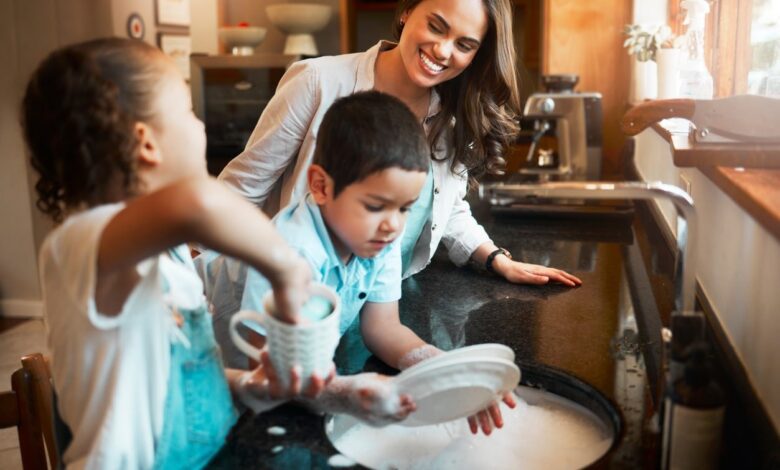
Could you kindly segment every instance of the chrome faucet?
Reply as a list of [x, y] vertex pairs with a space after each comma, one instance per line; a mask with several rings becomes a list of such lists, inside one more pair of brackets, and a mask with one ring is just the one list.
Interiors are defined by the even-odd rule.
[[487, 200], [494, 205], [505, 206], [530, 197], [557, 199], [573, 198], [597, 200], [624, 199], [640, 199], [645, 200], [661, 198], [671, 200], [678, 211], [677, 236], [677, 244], [678, 250], [674, 273], [675, 291], [675, 308], [677, 313], [686, 316], [700, 316], [695, 310], [695, 257], [691, 245], [696, 236], [696, 213], [693, 201], [689, 194], [676, 186], [655, 182], [648, 183], [638, 182], [556, 182], [536, 184], [507, 184], [503, 183], [479, 184], [479, 199]]

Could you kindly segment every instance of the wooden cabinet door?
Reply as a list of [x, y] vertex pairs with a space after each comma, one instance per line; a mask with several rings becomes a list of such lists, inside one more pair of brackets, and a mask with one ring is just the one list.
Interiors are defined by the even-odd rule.
[[620, 152], [625, 138], [619, 128], [619, 121], [626, 109], [629, 86], [629, 57], [622, 45], [624, 38], [623, 27], [631, 21], [632, 9], [631, 2], [624, 0], [543, 0], [542, 25], [542, 74], [576, 73], [580, 78], [577, 91], [601, 92], [604, 121], [604, 161], [603, 170], [605, 174], [621, 174]]

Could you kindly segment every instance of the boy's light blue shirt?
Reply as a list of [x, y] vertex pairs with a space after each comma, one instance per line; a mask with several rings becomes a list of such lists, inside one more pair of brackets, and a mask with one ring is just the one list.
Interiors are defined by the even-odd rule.
[[[273, 222], [285, 241], [309, 263], [314, 281], [321, 282], [334, 289], [341, 299], [340, 333], [343, 334], [353, 322], [366, 302], [374, 302], [379, 303], [397, 301], [401, 296], [401, 264], [400, 239], [394, 242], [373, 258], [361, 258], [354, 255], [345, 266], [336, 252], [319, 208], [308, 193], [301, 201], [292, 203], [275, 216]], [[258, 311], [263, 309], [262, 298], [270, 288], [268, 281], [254, 269], [250, 268], [247, 275], [241, 308]]]

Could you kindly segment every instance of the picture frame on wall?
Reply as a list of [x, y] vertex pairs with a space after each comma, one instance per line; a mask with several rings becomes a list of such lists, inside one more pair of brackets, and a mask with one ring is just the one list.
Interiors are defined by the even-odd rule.
[[190, 79], [190, 70], [191, 38], [189, 34], [158, 33], [158, 45], [163, 52], [172, 58], [177, 68], [188, 83]]
[[156, 0], [156, 12], [157, 24], [161, 26], [178, 26], [189, 27], [191, 22], [190, 13], [190, 0]]

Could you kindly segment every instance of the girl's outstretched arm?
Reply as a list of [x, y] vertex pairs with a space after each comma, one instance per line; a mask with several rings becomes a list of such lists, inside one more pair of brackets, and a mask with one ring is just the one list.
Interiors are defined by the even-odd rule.
[[261, 211], [209, 176], [182, 180], [157, 191], [128, 200], [126, 207], [109, 222], [103, 231], [98, 252], [98, 278], [96, 296], [99, 310], [105, 314], [118, 313], [138, 279], [135, 267], [140, 261], [185, 242], [197, 242], [229, 256], [244, 260], [266, 276], [272, 285], [279, 316], [288, 321], [295, 321], [296, 312], [306, 299], [310, 280], [309, 265], [290, 248]]

